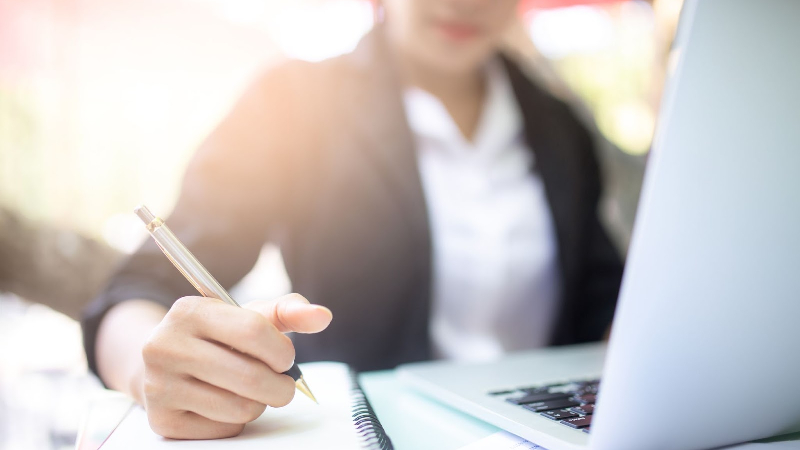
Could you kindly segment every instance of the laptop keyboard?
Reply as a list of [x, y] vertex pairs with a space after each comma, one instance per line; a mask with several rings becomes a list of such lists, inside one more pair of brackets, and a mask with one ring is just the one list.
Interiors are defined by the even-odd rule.
[[540, 386], [525, 387], [512, 390], [491, 392], [490, 395], [502, 397], [508, 402], [566, 426], [586, 433], [590, 432], [594, 406], [599, 387], [599, 380], [583, 380]]

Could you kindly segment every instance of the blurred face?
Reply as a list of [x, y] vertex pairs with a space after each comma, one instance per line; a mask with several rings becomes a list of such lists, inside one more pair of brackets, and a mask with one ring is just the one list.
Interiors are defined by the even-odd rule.
[[382, 0], [386, 15], [386, 25], [392, 44], [398, 47], [407, 56], [434, 69], [447, 72], [462, 72], [475, 70], [495, 52], [503, 33], [514, 16], [518, 0]]

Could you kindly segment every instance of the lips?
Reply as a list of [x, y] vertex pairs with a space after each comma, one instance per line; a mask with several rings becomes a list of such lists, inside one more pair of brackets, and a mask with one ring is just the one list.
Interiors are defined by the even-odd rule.
[[454, 22], [438, 22], [436, 25], [437, 30], [447, 38], [454, 41], [461, 42], [476, 38], [480, 34], [480, 30], [477, 26]]

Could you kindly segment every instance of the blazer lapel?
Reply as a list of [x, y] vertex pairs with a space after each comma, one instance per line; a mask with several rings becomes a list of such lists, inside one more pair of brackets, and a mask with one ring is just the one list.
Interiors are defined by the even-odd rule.
[[516, 96], [519, 100], [525, 125], [525, 138], [535, 157], [535, 169], [542, 178], [557, 234], [563, 291], [564, 295], [569, 298], [572, 274], [572, 264], [575, 247], [579, 241], [576, 231], [577, 211], [574, 205], [578, 195], [577, 186], [579, 175], [574, 173], [575, 162], [567, 161], [573, 152], [562, 147], [569, 144], [572, 137], [559, 135], [561, 124], [555, 123], [549, 111], [553, 106], [554, 100], [535, 87], [515, 64], [504, 56], [503, 60]]
[[[385, 179], [388, 188], [413, 232], [430, 248], [430, 233], [425, 199], [418, 169], [414, 143], [403, 109], [400, 84], [385, 42], [382, 30], [379, 26], [362, 39], [355, 51], [346, 57], [348, 83], [344, 90], [344, 100], [338, 104], [347, 105], [346, 113], [351, 121], [349, 130], [356, 130], [352, 137], [359, 148]], [[555, 101], [539, 90], [513, 62], [503, 55], [503, 61], [522, 111], [525, 128], [525, 138], [535, 157], [535, 168], [542, 178], [556, 229], [563, 286], [565, 295], [569, 290], [576, 247], [579, 243], [577, 225], [577, 210], [574, 205], [579, 193], [575, 170], [575, 161], [569, 161], [567, 156], [573, 153], [561, 147], [571, 140], [558, 134], [560, 125], [552, 122], [549, 111]]]
[[352, 138], [359, 141], [357, 146], [370, 161], [385, 180], [393, 198], [397, 201], [403, 216], [416, 236], [421, 238], [429, 246], [429, 229], [426, 205], [417, 163], [415, 147], [402, 104], [400, 83], [396, 76], [380, 27], [375, 28], [359, 44], [355, 51], [348, 56], [352, 72], [347, 74], [350, 82], [346, 91], [349, 119], [353, 121], [348, 129], [355, 130]]

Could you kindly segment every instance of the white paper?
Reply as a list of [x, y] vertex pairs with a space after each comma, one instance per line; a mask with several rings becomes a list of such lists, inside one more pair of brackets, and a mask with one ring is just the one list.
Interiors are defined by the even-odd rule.
[[316, 449], [348, 450], [362, 448], [360, 436], [356, 433], [352, 420], [352, 409], [351, 380], [348, 367], [340, 363], [312, 363], [301, 365], [301, 369], [308, 384], [319, 401], [318, 406], [299, 392], [288, 406], [281, 408], [268, 408], [260, 418], [247, 425], [239, 436], [227, 439], [201, 441], [195, 440], [170, 440], [157, 435], [149, 427], [145, 411], [138, 406], [133, 409], [104, 444], [102, 450], [146, 449], [150, 450], [169, 449], [291, 449], [295, 450]]
[[504, 431], [500, 431], [478, 441], [463, 447], [458, 450], [547, 450], [547, 449], [510, 433]]

